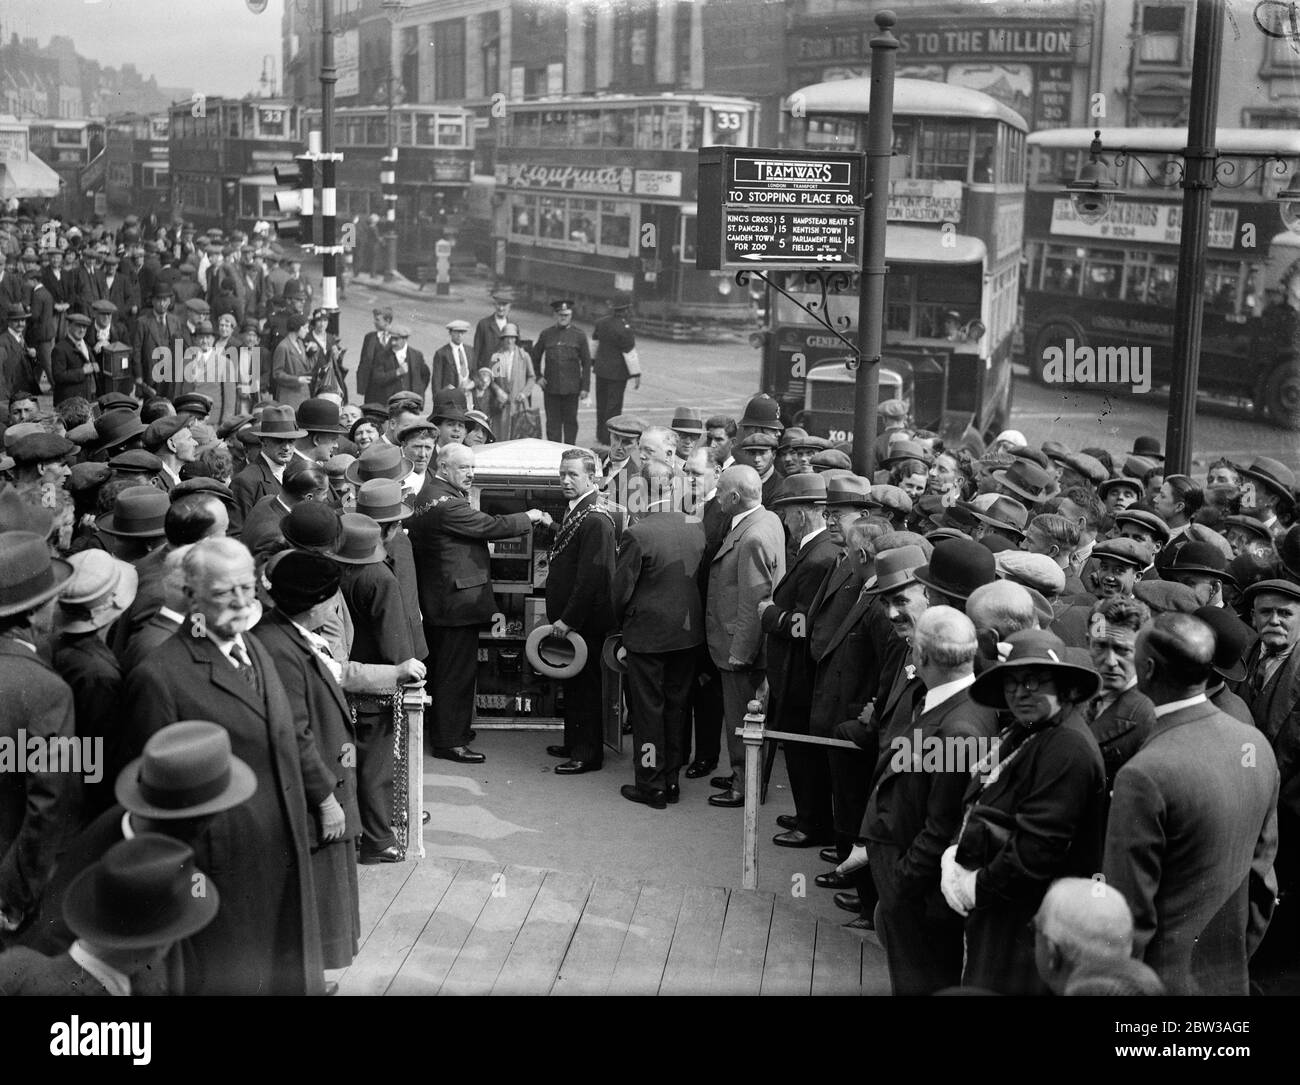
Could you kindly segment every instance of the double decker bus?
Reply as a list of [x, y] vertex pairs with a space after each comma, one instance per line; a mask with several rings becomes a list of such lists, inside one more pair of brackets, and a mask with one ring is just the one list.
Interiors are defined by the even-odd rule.
[[[1026, 124], [1019, 114], [987, 94], [966, 87], [899, 77], [894, 88], [893, 149], [886, 238], [887, 265], [882, 393], [908, 398], [915, 424], [957, 439], [969, 429], [987, 438], [1003, 428], [1010, 410], [1012, 342], [1017, 319]], [[768, 289], [761, 328], [750, 340], [761, 352], [761, 389], [781, 401], [783, 415], [835, 440], [851, 440], [855, 375], [844, 366], [847, 346], [777, 290]], [[806, 86], [792, 95], [787, 145], [798, 149], [860, 151], [865, 147], [870, 79], [852, 78]], [[820, 288], [798, 270], [773, 273], [783, 290], [824, 313], [838, 327], [852, 327], [857, 319], [858, 275], [842, 277], [822, 304]]]
[[170, 185], [168, 155], [168, 139], [169, 119], [166, 113], [150, 114], [124, 114], [109, 118], [106, 128], [106, 194], [108, 210], [116, 214], [135, 213], [141, 215], [154, 213], [163, 218], [169, 209]]
[[[416, 278], [420, 267], [433, 263], [434, 244], [444, 239], [454, 242], [452, 261], [471, 264], [486, 254], [466, 231], [468, 195], [473, 173], [474, 145], [474, 113], [455, 106], [401, 105], [389, 110], [385, 107], [339, 107], [334, 114], [334, 146], [344, 157], [337, 167], [337, 211], [342, 222], [377, 214], [385, 220], [387, 208], [381, 184], [381, 173], [391, 167], [381, 163], [394, 146], [398, 151], [395, 178], [397, 197], [395, 208], [398, 270], [409, 277]], [[308, 131], [321, 127], [320, 110], [303, 111], [301, 138], [305, 145]]]
[[730, 323], [740, 328], [750, 320], [751, 301], [727, 273], [696, 270], [697, 149], [709, 145], [749, 146], [756, 119], [756, 104], [746, 99], [714, 95], [665, 93], [658, 95], [610, 95], [542, 99], [509, 105], [500, 124], [496, 162], [495, 275], [523, 297], [541, 305], [559, 293], [572, 297], [585, 317], [601, 314], [601, 303], [617, 292], [633, 295], [639, 330], [695, 339]]
[[[1187, 128], [1103, 128], [1103, 148], [1144, 147], [1152, 153], [1130, 155], [1113, 180], [1121, 186], [1107, 215], [1093, 224], [1080, 220], [1062, 187], [1087, 160], [1093, 129], [1052, 129], [1030, 135], [1030, 177], [1025, 216], [1024, 340], [1029, 371], [1044, 381], [1046, 351], [1091, 348], [1099, 358], [1123, 350], [1150, 350], [1152, 382], [1157, 386], [1170, 381], [1182, 203], [1181, 189], [1166, 187], [1176, 176], [1187, 141]], [[1219, 128], [1214, 142], [1221, 151], [1256, 157], [1222, 161], [1221, 175], [1231, 163], [1230, 184], [1214, 188], [1209, 222], [1198, 393], [1216, 402], [1248, 403], [1257, 414], [1282, 426], [1300, 430], [1300, 342], [1293, 331], [1298, 322], [1280, 320], [1283, 285], [1299, 253], [1284, 227], [1277, 195], [1296, 181], [1300, 157], [1300, 132]], [[1281, 166], [1265, 161], [1271, 151], [1286, 155]], [[1300, 282], [1289, 312], [1300, 305]]]

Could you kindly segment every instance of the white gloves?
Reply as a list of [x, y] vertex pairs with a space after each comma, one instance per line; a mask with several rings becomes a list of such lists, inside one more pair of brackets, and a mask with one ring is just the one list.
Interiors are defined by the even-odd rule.
[[955, 858], [957, 847], [952, 844], [941, 856], [941, 890], [948, 905], [960, 915], [966, 916], [975, 906], [977, 870], [968, 870], [960, 865]]

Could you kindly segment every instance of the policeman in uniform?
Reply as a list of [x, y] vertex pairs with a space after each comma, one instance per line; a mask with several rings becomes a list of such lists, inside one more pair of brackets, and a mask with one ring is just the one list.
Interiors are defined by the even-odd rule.
[[634, 381], [634, 387], [639, 390], [641, 378], [639, 370], [633, 373], [624, 356], [636, 347], [635, 335], [628, 319], [633, 300], [628, 294], [618, 294], [609, 300], [610, 312], [595, 323], [592, 338], [597, 342], [594, 362], [597, 422], [597, 442], [608, 443], [607, 420], [622, 413], [626, 386], [629, 380]]
[[541, 332], [531, 351], [535, 370], [539, 375], [538, 383], [544, 391], [546, 435], [548, 440], [572, 445], [577, 441], [579, 403], [586, 404], [589, 398], [592, 361], [587, 335], [572, 325], [574, 303], [570, 298], [552, 301], [551, 306], [556, 315], [556, 324]]

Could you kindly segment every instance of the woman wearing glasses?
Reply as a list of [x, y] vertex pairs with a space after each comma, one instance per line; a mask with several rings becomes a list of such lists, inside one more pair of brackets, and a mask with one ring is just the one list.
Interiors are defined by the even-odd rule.
[[941, 887], [949, 906], [966, 918], [963, 985], [1008, 994], [1047, 993], [1035, 969], [1033, 933], [1029, 925], [1052, 881], [1063, 876], [1090, 877], [1100, 869], [1104, 824], [1105, 777], [1102, 757], [1081, 709], [1097, 693], [1101, 679], [1090, 667], [1068, 661], [1065, 643], [1048, 631], [1029, 630], [1011, 635], [1009, 658], [983, 672], [971, 688], [972, 701], [1007, 712], [1012, 720], [989, 755], [974, 771], [965, 796], [965, 811], [956, 842], [943, 855]]

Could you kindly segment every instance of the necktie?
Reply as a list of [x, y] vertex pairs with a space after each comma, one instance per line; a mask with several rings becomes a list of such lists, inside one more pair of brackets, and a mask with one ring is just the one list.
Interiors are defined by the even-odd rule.
[[230, 657], [235, 664], [239, 674], [254, 690], [260, 697], [261, 687], [257, 671], [250, 658], [245, 647], [236, 641], [231, 648]]
[[468, 380], [468, 368], [462, 345], [455, 345], [454, 352], [459, 377], [462, 382]]

